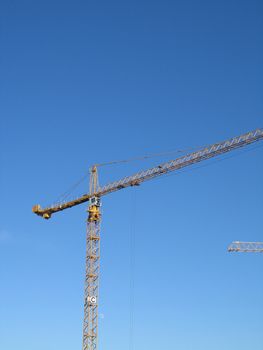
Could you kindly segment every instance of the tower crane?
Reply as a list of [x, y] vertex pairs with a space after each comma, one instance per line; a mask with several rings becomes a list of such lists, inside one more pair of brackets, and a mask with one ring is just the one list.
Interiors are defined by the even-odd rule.
[[161, 164], [154, 167], [123, 178], [100, 187], [98, 183], [98, 173], [97, 166], [92, 167], [90, 175], [90, 186], [89, 193], [83, 195], [73, 200], [63, 203], [59, 203], [43, 208], [39, 205], [35, 205], [32, 209], [34, 213], [46, 219], [50, 219], [53, 214], [78, 205], [83, 203], [88, 202], [88, 213], [86, 243], [86, 261], [84, 299], [83, 345], [82, 350], [98, 350], [98, 304], [100, 256], [100, 221], [101, 223], [100, 201], [102, 197], [113, 192], [132, 186], [138, 186], [146, 181], [160, 176], [189, 166], [251, 144], [263, 139], [263, 129], [257, 129], [255, 130], [219, 143], [214, 144], [199, 150]]
[[235, 241], [230, 244], [228, 248], [228, 252], [254, 252], [252, 253], [258, 252], [263, 253], [263, 242], [245, 242]]

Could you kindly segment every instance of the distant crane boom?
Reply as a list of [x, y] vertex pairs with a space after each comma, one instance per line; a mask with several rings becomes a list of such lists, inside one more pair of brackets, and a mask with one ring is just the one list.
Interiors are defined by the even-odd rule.
[[234, 241], [236, 242], [232, 242], [228, 248], [228, 251], [231, 252], [258, 252], [263, 253], [263, 242], [244, 242]]
[[42, 209], [39, 204], [33, 207], [33, 212], [38, 215], [46, 219], [50, 218], [52, 214], [89, 201], [93, 197], [101, 197], [112, 192], [131, 186], [136, 186], [146, 181], [168, 173], [214, 157], [245, 146], [260, 140], [263, 139], [263, 129], [257, 129], [255, 130], [234, 138], [218, 143], [181, 157], [159, 165], [153, 168], [147, 169], [132, 175], [98, 188], [94, 193], [85, 194], [74, 200], [63, 203], [59, 203]]

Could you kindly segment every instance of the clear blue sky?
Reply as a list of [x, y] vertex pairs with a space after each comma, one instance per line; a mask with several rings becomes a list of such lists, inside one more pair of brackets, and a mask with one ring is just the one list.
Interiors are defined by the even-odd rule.
[[[57, 214], [49, 221], [42, 220], [31, 213], [32, 204], [50, 204], [83, 175], [92, 163], [208, 144], [263, 126], [262, 82], [263, 78], [263, 5], [261, 0], [183, 1], [140, 1], [4, 0], [0, 4], [1, 144], [0, 306], [0, 348], [4, 350], [64, 350], [81, 349], [86, 205]], [[225, 250], [232, 240], [263, 240], [262, 221], [262, 200], [263, 148], [259, 144], [244, 151], [233, 153], [223, 161], [210, 161], [189, 171], [147, 183], [133, 191], [129, 189], [110, 195], [103, 200], [102, 250], [101, 255], [100, 349], [131, 350], [159, 349], [202, 350], [263, 350], [263, 282], [262, 277], [263, 255], [229, 254]], [[150, 165], [151, 161], [101, 169], [101, 184]], [[131, 254], [135, 261], [134, 294], [134, 348], [129, 348]], [[75, 193], [87, 192], [88, 180]], [[134, 251], [130, 247], [131, 236], [135, 241]]]

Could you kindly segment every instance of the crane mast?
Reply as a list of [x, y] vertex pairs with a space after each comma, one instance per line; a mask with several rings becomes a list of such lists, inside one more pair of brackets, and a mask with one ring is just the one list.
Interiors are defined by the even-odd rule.
[[47, 220], [55, 213], [89, 201], [88, 208], [87, 230], [86, 241], [86, 263], [85, 276], [84, 309], [83, 336], [83, 343], [82, 350], [98, 350], [98, 304], [99, 290], [100, 246], [100, 224], [101, 220], [100, 205], [100, 200], [102, 196], [122, 189], [131, 186], [136, 186], [146, 181], [171, 172], [217, 156], [248, 145], [263, 139], [263, 129], [257, 129], [237, 137], [218, 143], [209, 146], [171, 161], [159, 165], [153, 168], [141, 171], [133, 175], [129, 176], [108, 184], [102, 187], [99, 186], [98, 179], [97, 167], [93, 166], [91, 170], [90, 179], [90, 186], [89, 193], [81, 196], [73, 200], [63, 203], [59, 203], [43, 208], [39, 205], [35, 205], [31, 210], [36, 214]]
[[243, 242], [235, 241], [230, 244], [228, 248], [228, 252], [252, 252], [254, 253], [258, 252], [263, 253], [263, 242]]
[[[100, 199], [97, 197], [92, 197], [89, 202], [88, 211], [86, 242], [85, 286], [84, 289], [84, 310], [83, 333], [83, 343], [82, 350], [93, 350], [97, 349], [98, 335], [98, 296], [99, 290], [100, 246], [100, 222], [101, 218], [100, 209]], [[97, 169], [94, 165], [91, 170], [90, 179], [90, 193], [94, 193], [97, 191], [98, 179]]]

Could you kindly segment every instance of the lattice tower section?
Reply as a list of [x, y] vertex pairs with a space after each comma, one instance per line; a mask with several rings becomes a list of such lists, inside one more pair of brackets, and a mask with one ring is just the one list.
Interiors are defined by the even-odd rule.
[[[98, 309], [99, 287], [100, 250], [100, 223], [101, 219], [100, 208], [100, 199], [96, 197], [92, 197], [89, 202], [87, 227], [86, 244], [86, 261], [85, 280], [84, 303], [83, 341], [83, 350], [98, 350]], [[91, 172], [90, 187], [90, 193], [94, 193], [98, 185], [97, 176], [97, 169], [94, 167]]]

